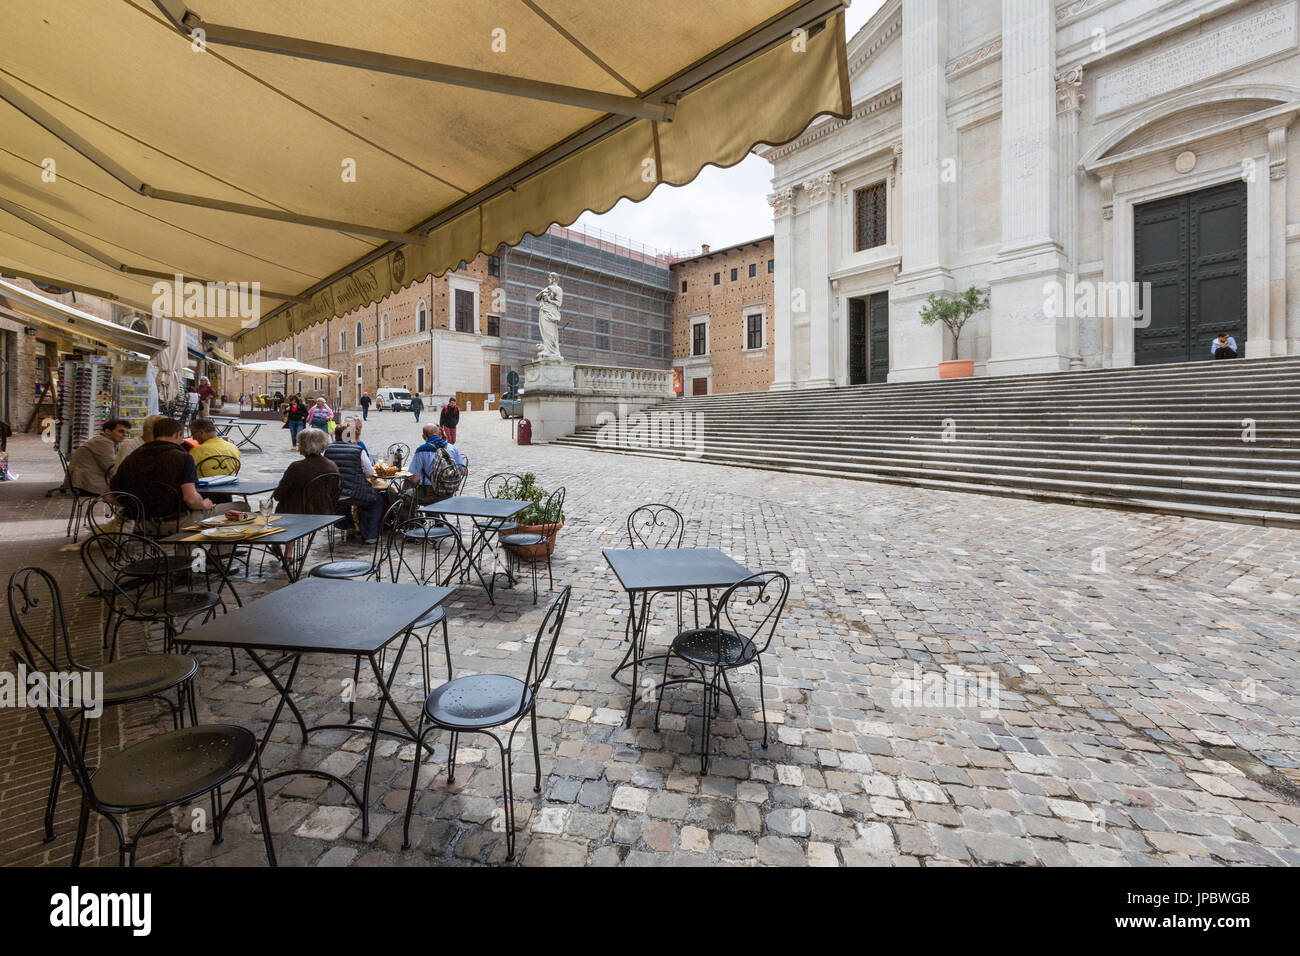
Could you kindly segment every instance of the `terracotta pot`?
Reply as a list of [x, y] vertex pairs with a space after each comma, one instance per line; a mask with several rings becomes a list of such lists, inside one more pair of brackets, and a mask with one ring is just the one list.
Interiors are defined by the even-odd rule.
[[520, 525], [510, 530], [506, 534], [540, 534], [545, 536], [546, 540], [538, 544], [525, 546], [507, 546], [522, 558], [544, 558], [553, 553], [558, 532], [563, 526], [563, 522], [540, 525]]
[[938, 363], [939, 379], [972, 377], [974, 370], [974, 360], [953, 360]]

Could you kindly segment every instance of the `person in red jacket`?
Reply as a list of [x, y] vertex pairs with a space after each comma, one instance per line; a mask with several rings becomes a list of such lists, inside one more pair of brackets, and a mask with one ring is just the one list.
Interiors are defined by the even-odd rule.
[[456, 444], [456, 429], [459, 421], [460, 413], [455, 396], [451, 396], [440, 412], [439, 424], [443, 430], [447, 441], [451, 444]]
[[211, 385], [207, 377], [201, 377], [195, 391], [199, 398], [199, 410], [197, 418], [207, 418], [210, 413], [210, 402], [217, 394], [215, 390]]

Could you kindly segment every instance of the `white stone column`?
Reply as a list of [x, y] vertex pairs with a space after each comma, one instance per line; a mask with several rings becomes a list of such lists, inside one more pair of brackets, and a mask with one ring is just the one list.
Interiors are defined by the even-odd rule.
[[[1101, 177], [1100, 181], [1103, 251], [1103, 280], [1107, 282], [1115, 282], [1114, 247], [1113, 197], [1114, 184], [1112, 176], [1108, 174]], [[1114, 367], [1114, 319], [1109, 314], [1107, 297], [1099, 297], [1098, 306], [1102, 336], [1102, 367], [1107, 368]]]
[[[1056, 75], [1059, 172], [1059, 202], [1060, 216], [1059, 233], [1069, 272], [1077, 278], [1078, 270], [1078, 205], [1079, 173], [1077, 168], [1079, 135], [1078, 126], [1082, 98], [1081, 87], [1083, 76], [1082, 65]], [[1079, 319], [1071, 308], [1066, 346], [1070, 369], [1083, 368], [1080, 348]]]
[[900, 248], [901, 269], [890, 296], [890, 382], [937, 378], [937, 364], [944, 359], [944, 337], [941, 325], [921, 326], [918, 314], [929, 293], [952, 291], [952, 278], [948, 270], [948, 200], [943, 176], [944, 162], [955, 158], [946, 116], [949, 0], [903, 0], [902, 71], [902, 139], [898, 178], [902, 223], [894, 232]]
[[1289, 118], [1268, 130], [1270, 198], [1270, 256], [1269, 277], [1270, 355], [1277, 356], [1288, 355], [1287, 328], [1286, 252], [1287, 207], [1286, 196], [1287, 128], [1292, 118]]
[[791, 288], [794, 266], [794, 189], [789, 187], [770, 194], [767, 198], [773, 209], [774, 227], [774, 338], [773, 354], [774, 372], [770, 390], [787, 390], [793, 388], [793, 345], [791, 303]]
[[835, 190], [835, 179], [833, 173], [825, 172], [801, 184], [808, 197], [810, 212], [809, 239], [809, 281], [810, 289], [806, 290], [810, 322], [810, 378], [803, 385], [811, 388], [828, 387], [834, 384], [830, 371], [830, 326], [829, 245], [833, 239], [830, 218], [831, 204]]
[[1067, 369], [1070, 321], [1064, 316], [1046, 317], [1044, 286], [1050, 282], [1065, 283], [1068, 266], [1059, 241], [1059, 209], [1057, 103], [1055, 78], [1056, 26], [1054, 6], [1044, 0], [1003, 0], [1001, 170], [1001, 220], [1002, 244], [992, 270], [991, 374], [1014, 374]]

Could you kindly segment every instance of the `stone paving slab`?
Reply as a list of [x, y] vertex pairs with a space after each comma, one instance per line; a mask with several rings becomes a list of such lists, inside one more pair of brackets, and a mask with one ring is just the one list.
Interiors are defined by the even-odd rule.
[[[542, 793], [534, 795], [531, 746], [520, 734], [514, 762], [518, 861], [523, 865], [1295, 864], [1300, 861], [1300, 711], [1294, 690], [1300, 661], [1300, 551], [1293, 531], [593, 453], [572, 448], [511, 445], [508, 424], [484, 412], [463, 415], [459, 443], [474, 463], [471, 490], [492, 472], [533, 470], [546, 488], [567, 487], [566, 518], [553, 561], [556, 581], [575, 588], [560, 647], [539, 704]], [[659, 730], [653, 729], [655, 673], [639, 691], [631, 728], [622, 725], [631, 689], [609, 675], [622, 656], [625, 599], [599, 551], [624, 545], [626, 513], [648, 500], [667, 502], [687, 516], [686, 545], [718, 547], [748, 566], [790, 573], [790, 602], [763, 671], [769, 732], [766, 749], [754, 669], [732, 676], [739, 714], [725, 700], [714, 724], [710, 774], [699, 775], [699, 688], [668, 688]], [[372, 831], [365, 840], [341, 787], [307, 777], [272, 783], [272, 828], [281, 862], [308, 865], [454, 865], [501, 862], [505, 854], [500, 760], [490, 738], [463, 737], [454, 784], [446, 777], [447, 739], [434, 735], [434, 753], [418, 776], [410, 851], [399, 849], [415, 748], [392, 740], [380, 745], [372, 772]], [[523, 585], [488, 605], [480, 588], [464, 587], [448, 604], [455, 674], [495, 671], [522, 675], [544, 605]], [[228, 654], [201, 651], [201, 719], [233, 720], [260, 731], [269, 715], [271, 688], [247, 660], [231, 676]], [[58, 568], [85, 590], [77, 555], [59, 551], [66, 504], [28, 497], [0, 529], [6, 575], [22, 556]], [[292, 723], [280, 723], [266, 766], [327, 766], [360, 788], [367, 738], [319, 734], [301, 749]], [[256, 863], [262, 848], [252, 801], [237, 806], [220, 847], [177, 814], [179, 856], [188, 866]], [[309, 720], [341, 719], [348, 666], [308, 656], [300, 669], [295, 698]], [[373, 414], [362, 435], [372, 449], [417, 438], [418, 428], [406, 413]], [[247, 454], [243, 474], [276, 477], [293, 456], [273, 435], [265, 455]], [[393, 691], [413, 718], [422, 693], [412, 647]], [[662, 602], [648, 643], [662, 648], [675, 630], [675, 608]], [[285, 584], [268, 565], [266, 577], [239, 584], [245, 597]], [[374, 686], [362, 677], [360, 712], [374, 706]], [[440, 651], [431, 655], [434, 681], [445, 679]]]

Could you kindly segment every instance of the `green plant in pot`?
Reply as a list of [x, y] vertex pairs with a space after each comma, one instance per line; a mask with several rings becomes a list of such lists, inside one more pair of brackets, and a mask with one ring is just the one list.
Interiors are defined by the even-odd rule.
[[973, 375], [973, 360], [959, 360], [959, 339], [964, 326], [973, 315], [988, 308], [990, 303], [989, 290], [973, 286], [958, 295], [930, 293], [919, 314], [922, 325], [927, 327], [941, 322], [951, 334], [954, 360], [939, 362], [939, 378], [969, 377]]
[[503, 526], [499, 534], [529, 533], [542, 535], [545, 539], [541, 544], [527, 546], [516, 546], [515, 550], [526, 556], [542, 556], [553, 553], [556, 537], [565, 520], [564, 511], [558, 507], [547, 508], [550, 492], [538, 484], [534, 473], [526, 472], [518, 483], [511, 483], [500, 489], [493, 496], [498, 499], [528, 502], [528, 507], [514, 516], [515, 527]]

